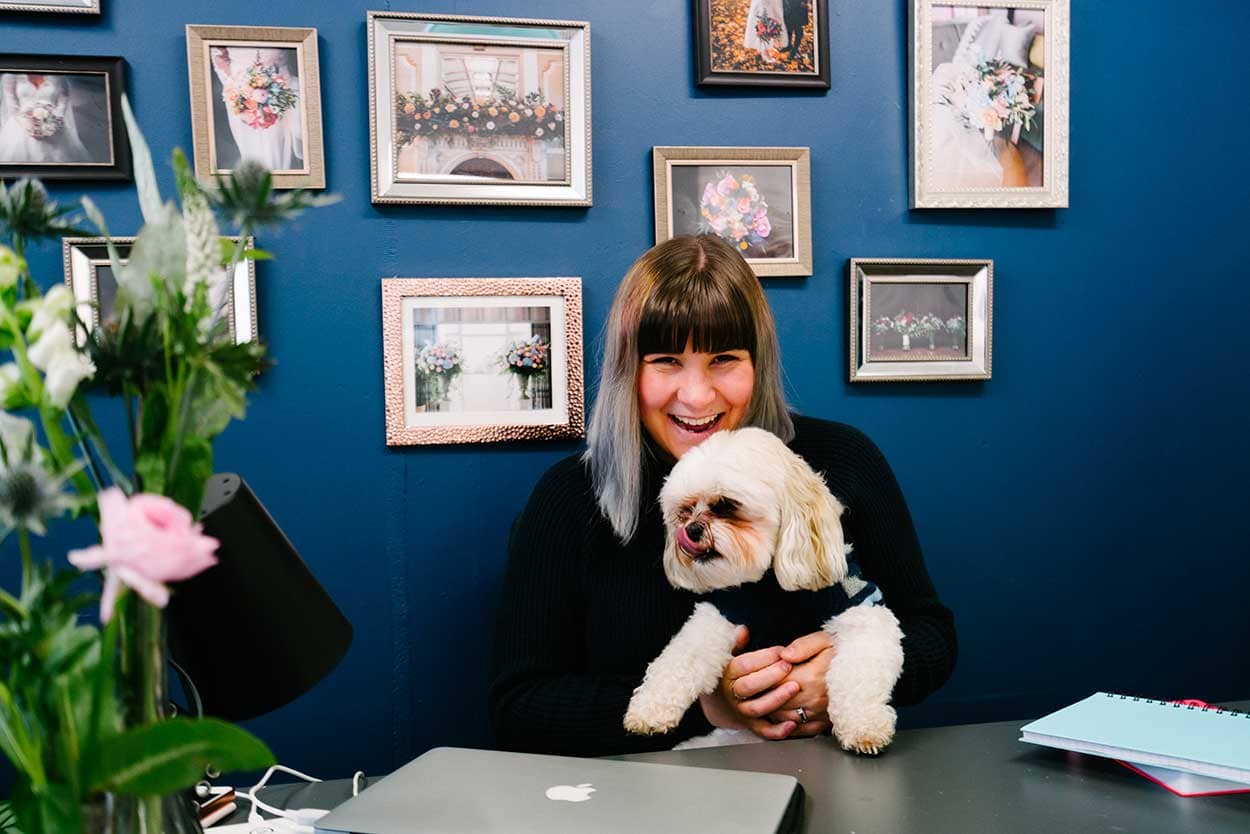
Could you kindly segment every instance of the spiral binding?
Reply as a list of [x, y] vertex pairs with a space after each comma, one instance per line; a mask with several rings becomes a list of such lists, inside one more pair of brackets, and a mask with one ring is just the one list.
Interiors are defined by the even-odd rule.
[[1144, 703], [1204, 713], [1218, 713], [1233, 717], [1250, 719], [1250, 712], [1246, 712], [1220, 707], [1214, 705], [1198, 706], [1181, 702], [1167, 701], [1143, 697], [1109, 693], [1102, 693], [1109, 698]]

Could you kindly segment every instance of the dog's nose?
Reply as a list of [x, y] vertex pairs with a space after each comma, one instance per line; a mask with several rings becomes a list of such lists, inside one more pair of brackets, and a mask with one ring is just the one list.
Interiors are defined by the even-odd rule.
[[700, 542], [706, 529], [702, 523], [693, 522], [685, 526], [686, 534], [691, 540], [696, 543]]

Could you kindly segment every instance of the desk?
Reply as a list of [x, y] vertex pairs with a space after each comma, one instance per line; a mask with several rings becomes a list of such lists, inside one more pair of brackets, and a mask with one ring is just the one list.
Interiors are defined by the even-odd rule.
[[[902, 731], [882, 757], [864, 758], [842, 752], [831, 738], [825, 738], [623, 756], [623, 760], [790, 774], [802, 782], [807, 794], [802, 830], [806, 834], [1086, 834], [1112, 832], [1139, 834], [1244, 834], [1250, 830], [1250, 794], [1199, 798], [1179, 798], [1110, 760], [1019, 743], [1019, 730], [1028, 720], [1004, 722]], [[350, 779], [309, 785], [283, 785], [265, 789], [261, 795], [271, 804], [288, 807], [333, 807], [350, 796]], [[1250, 701], [1228, 705], [1238, 709], [1250, 709]]]

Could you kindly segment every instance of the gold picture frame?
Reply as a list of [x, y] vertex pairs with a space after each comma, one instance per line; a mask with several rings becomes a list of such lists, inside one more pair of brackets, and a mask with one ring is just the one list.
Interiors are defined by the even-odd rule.
[[574, 277], [542, 278], [391, 278], [382, 280], [383, 350], [387, 446], [478, 443], [584, 437], [585, 429], [583, 378], [581, 279]]
[[[326, 183], [316, 28], [186, 25], [186, 36], [196, 177], [203, 179], [229, 172], [242, 158], [255, 158], [271, 169], [275, 189], [323, 189]], [[231, 94], [231, 82], [258, 69], [273, 81], [263, 89], [266, 98], [294, 96], [294, 102], [277, 113], [252, 95]], [[255, 56], [252, 65], [247, 62], [253, 49]]]
[[809, 277], [813, 271], [810, 180], [810, 150], [805, 147], [720, 147], [654, 146], [653, 169], [655, 215], [655, 239], [657, 244], [681, 234], [715, 233], [739, 248], [758, 277]]

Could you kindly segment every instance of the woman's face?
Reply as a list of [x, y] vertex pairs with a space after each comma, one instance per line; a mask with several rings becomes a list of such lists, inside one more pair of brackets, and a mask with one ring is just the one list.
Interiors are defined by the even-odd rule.
[[745, 414], [753, 393], [755, 373], [749, 352], [744, 349], [710, 353], [694, 352], [689, 340], [684, 351], [677, 354], [648, 354], [643, 356], [638, 379], [639, 405], [643, 424], [653, 439], [676, 459], [717, 431], [737, 428]]

